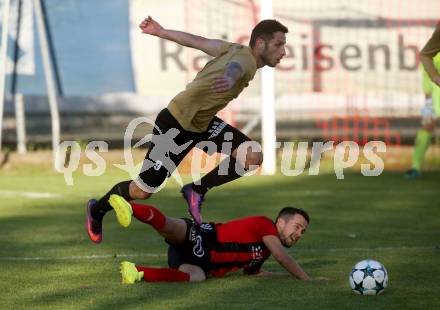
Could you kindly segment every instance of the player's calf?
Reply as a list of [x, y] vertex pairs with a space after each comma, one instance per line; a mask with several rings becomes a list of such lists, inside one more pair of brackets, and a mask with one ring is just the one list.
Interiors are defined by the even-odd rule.
[[246, 156], [246, 160], [245, 165], [244, 165], [247, 170], [253, 170], [252, 168], [256, 166], [260, 166], [262, 164], [263, 160], [263, 153], [261, 152], [249, 152]]
[[[236, 162], [243, 167], [244, 167], [245, 171], [251, 171], [256, 169], [262, 164], [263, 160], [263, 154], [260, 146], [254, 141], [248, 141], [243, 143], [236, 149], [232, 153], [232, 157], [235, 158]], [[234, 171], [240, 175], [242, 175], [241, 171]]]
[[129, 186], [129, 193], [133, 200], [135, 199], [139, 199], [144, 200], [149, 198], [152, 194], [148, 192], [145, 191], [137, 185], [135, 181], [132, 181]]

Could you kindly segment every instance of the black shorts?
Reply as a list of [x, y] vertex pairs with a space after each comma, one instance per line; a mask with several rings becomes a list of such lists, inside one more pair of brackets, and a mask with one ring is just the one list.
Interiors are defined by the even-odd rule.
[[[229, 155], [244, 142], [251, 141], [248, 137], [239, 130], [216, 117], [210, 122], [208, 129], [204, 132], [198, 133], [185, 130], [172, 115], [166, 107], [157, 116], [155, 123], [151, 145], [145, 157], [139, 177], [145, 184], [151, 188], [157, 188], [162, 184], [165, 179], [171, 175], [180, 163], [193, 147], [197, 147], [210, 154], [207, 147], [203, 147], [202, 141], [216, 145], [216, 151]], [[226, 142], [225, 134], [231, 144], [231, 150], [222, 150], [223, 143]]]
[[166, 240], [169, 245], [168, 252], [168, 264], [170, 268], [177, 268], [183, 264], [190, 264], [198, 266], [206, 273], [209, 271], [210, 263], [210, 251], [217, 241], [217, 237], [214, 225], [213, 224], [205, 223], [199, 226], [194, 224], [191, 220], [184, 218], [187, 225], [186, 237], [184, 243], [177, 245], [171, 243]]

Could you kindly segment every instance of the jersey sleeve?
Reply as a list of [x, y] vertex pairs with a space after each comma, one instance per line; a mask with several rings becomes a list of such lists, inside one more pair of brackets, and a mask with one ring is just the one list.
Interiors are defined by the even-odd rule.
[[421, 51], [421, 54], [431, 57], [434, 57], [439, 51], [440, 53], [440, 23], [438, 23], [434, 32], [431, 37], [425, 45]]
[[219, 55], [223, 55], [223, 54], [227, 53], [231, 46], [235, 44], [232, 43], [227, 41], [224, 41], [220, 48]]

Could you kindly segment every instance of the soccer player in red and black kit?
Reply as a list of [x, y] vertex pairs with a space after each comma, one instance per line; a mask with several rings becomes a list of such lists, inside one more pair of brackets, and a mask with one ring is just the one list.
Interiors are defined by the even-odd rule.
[[220, 277], [229, 272], [243, 269], [245, 274], [254, 275], [269, 275], [274, 274], [260, 269], [266, 260], [271, 255], [293, 276], [302, 280], [307, 280], [311, 279], [287, 252], [285, 248], [291, 247], [299, 240], [306, 230], [310, 220], [308, 214], [302, 209], [287, 207], [282, 209], [274, 222], [265, 216], [255, 216], [238, 219], [225, 223], [205, 223], [198, 225], [187, 219], [178, 219], [165, 216], [161, 211], [151, 206], [132, 202], [128, 203], [125, 199], [117, 195], [111, 195], [109, 202], [115, 211], [119, 223], [124, 227], [128, 227], [131, 222], [132, 215], [139, 220], [152, 226], [165, 240], [169, 244], [168, 253], [168, 268], [162, 268], [141, 266], [127, 261], [121, 263], [122, 282], [131, 284], [141, 280], [150, 282], [167, 281], [175, 282], [182, 281], [203, 281], [209, 276]]
[[[213, 57], [187, 86], [185, 90], [176, 95], [170, 102], [166, 108], [159, 112], [155, 121], [152, 142], [144, 161], [138, 180], [127, 180], [114, 185], [112, 189], [98, 200], [91, 199], [87, 205], [87, 231], [92, 241], [99, 244], [102, 240], [102, 222], [106, 212], [112, 210], [108, 202], [110, 195], [115, 194], [123, 196], [127, 200], [148, 199], [172, 173], [193, 147], [200, 148], [206, 151], [207, 144], [216, 146], [217, 150], [227, 156], [219, 165], [200, 179], [183, 187], [181, 191], [188, 204], [188, 210], [193, 219], [199, 224], [202, 222], [200, 210], [204, 197], [208, 190], [239, 178], [246, 172], [257, 168], [262, 163], [263, 157], [261, 150], [256, 144], [250, 147], [251, 139], [236, 128], [226, 123], [215, 115], [230, 102], [238, 96], [254, 77], [257, 70], [265, 66], [275, 67], [287, 53], [285, 49], [287, 28], [276, 20], [264, 20], [258, 23], [252, 31], [248, 46], [215, 39], [210, 39], [184, 32], [164, 28], [152, 18], [148, 17], [139, 25], [143, 33], [172, 41], [182, 45], [200, 50]], [[243, 145], [243, 150], [238, 149]]]

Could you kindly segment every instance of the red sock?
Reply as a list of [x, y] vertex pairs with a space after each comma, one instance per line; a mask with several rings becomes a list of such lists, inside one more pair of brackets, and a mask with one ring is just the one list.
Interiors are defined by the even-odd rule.
[[161, 229], [165, 226], [166, 218], [163, 213], [157, 209], [149, 205], [144, 205], [132, 202], [130, 202], [133, 211], [133, 215], [139, 220], [152, 226], [157, 230]]
[[144, 271], [144, 281], [151, 282], [187, 282], [191, 279], [189, 274], [176, 269], [166, 268], [154, 268], [150, 267], [136, 266], [136, 267], [139, 272]]

